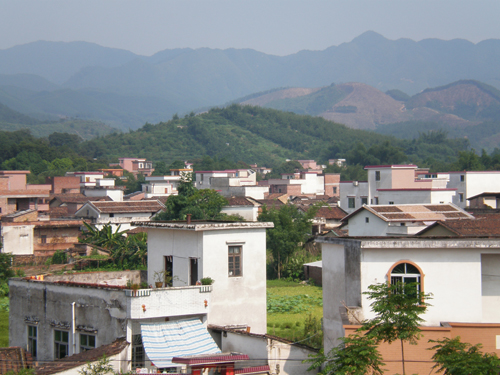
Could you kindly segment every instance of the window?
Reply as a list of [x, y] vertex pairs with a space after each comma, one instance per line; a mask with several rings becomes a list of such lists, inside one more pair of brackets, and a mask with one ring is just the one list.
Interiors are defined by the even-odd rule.
[[241, 257], [242, 251], [242, 247], [240, 246], [229, 246], [228, 251], [228, 276], [233, 277], [242, 276]]
[[463, 182], [465, 181], [465, 175], [460, 175], [460, 181]]
[[361, 199], [361, 203], [362, 205], [366, 205], [367, 203], [367, 198], [366, 197], [362, 197]]
[[41, 235], [40, 238], [40, 243], [45, 244], [47, 243], [47, 236], [45, 235]]
[[369, 223], [369, 217], [365, 217], [365, 223]]
[[389, 274], [390, 278], [390, 283], [395, 284], [399, 282], [404, 283], [419, 283], [416, 290], [421, 291], [422, 282], [421, 281], [421, 273], [419, 269], [415, 265], [408, 263], [403, 262], [401, 263], [397, 263], [391, 270]]
[[375, 179], [376, 181], [380, 181], [380, 171], [375, 171]]
[[459, 202], [463, 202], [464, 200], [464, 194], [463, 193], [459, 193]]
[[37, 356], [37, 327], [35, 326], [29, 326], [27, 327], [28, 331], [28, 351], [35, 360]]
[[110, 218], [114, 217], [114, 213], [110, 213], [109, 216]]
[[394, 205], [394, 202], [393, 201], [389, 201], [388, 204], [390, 205]]
[[69, 335], [68, 331], [63, 331], [55, 330], [54, 333], [54, 355], [55, 359], [60, 359], [65, 357], [68, 356], [69, 352]]
[[333, 187], [333, 194], [337, 194], [337, 187]]
[[96, 346], [96, 338], [94, 335], [84, 334], [80, 334], [80, 352], [86, 351], [87, 350], [94, 349]]
[[377, 197], [375, 197], [375, 205], [378, 205], [379, 203], [379, 198]]
[[355, 208], [355, 198], [348, 198], [348, 208]]
[[142, 336], [139, 334], [137, 334], [132, 336], [132, 369], [141, 368], [145, 367], [144, 366], [144, 349], [142, 341]]

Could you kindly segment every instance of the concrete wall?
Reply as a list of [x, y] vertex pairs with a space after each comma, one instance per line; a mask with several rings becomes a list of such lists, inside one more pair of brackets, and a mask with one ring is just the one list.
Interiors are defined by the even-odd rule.
[[263, 336], [249, 335], [243, 333], [227, 332], [227, 336], [222, 335], [222, 352], [239, 352], [247, 354], [251, 360], [247, 363], [238, 364], [238, 367], [242, 366], [259, 366], [268, 364], [270, 368], [269, 374], [274, 375], [282, 374], [291, 375], [301, 375], [309, 373], [314, 374], [318, 371], [307, 372], [307, 368], [311, 365], [302, 363], [303, 360], [308, 359], [308, 354], [316, 354], [315, 350], [310, 350], [305, 347], [291, 344]]
[[[267, 332], [266, 283], [266, 234], [265, 229], [240, 229], [238, 230], [210, 231], [204, 232], [203, 241], [203, 275], [212, 277], [215, 281], [212, 294], [212, 305], [208, 319], [210, 324], [222, 325], [243, 324], [250, 326], [252, 332], [261, 333]], [[242, 246], [242, 277], [228, 277], [228, 246]]]
[[138, 271], [124, 271], [102, 272], [92, 272], [76, 273], [60, 275], [53, 275], [45, 276], [44, 280], [50, 282], [65, 281], [79, 283], [97, 284], [106, 285], [117, 285], [126, 286], [129, 279], [133, 283], [139, 284], [142, 282], [147, 282], [147, 271]]
[[257, 221], [258, 213], [258, 206], [239, 206], [235, 207], [225, 207], [220, 211], [229, 215], [239, 215], [246, 221]]
[[[265, 333], [267, 329], [266, 319], [266, 240], [265, 229], [224, 229], [201, 231], [162, 229], [148, 229], [148, 283], [154, 283], [153, 273], [164, 269], [165, 261], [165, 256], [173, 256], [173, 262], [174, 286], [188, 285], [190, 280], [190, 257], [198, 260], [198, 279], [210, 277], [216, 280], [213, 286], [211, 310], [208, 319], [209, 323], [219, 325], [245, 324], [251, 327], [252, 332]], [[229, 245], [242, 245], [242, 277], [228, 277], [228, 249]]]
[[24, 225], [20, 224], [14, 226], [2, 225], [1, 229], [1, 233], [3, 237], [3, 247], [2, 252], [10, 253], [16, 255], [26, 255], [33, 254], [33, 248], [34, 242], [33, 233], [34, 225]]
[[[9, 345], [27, 347], [27, 325], [36, 325], [38, 329], [38, 361], [50, 361], [54, 359], [54, 333], [55, 329], [69, 332], [69, 355], [79, 352], [79, 334], [91, 331], [96, 331], [96, 346], [112, 343], [118, 337], [126, 336], [126, 298], [123, 290], [113, 289], [80, 287], [55, 284], [48, 282], [17, 279], [11, 279], [9, 282], [10, 292], [9, 339]], [[75, 317], [77, 331], [74, 340], [71, 333], [72, 329], [72, 302], [76, 302]]]
[[[369, 189], [368, 182], [344, 181], [346, 182], [340, 182], [340, 199], [338, 203], [341, 208], [348, 213], [351, 213], [362, 206], [361, 201], [361, 197], [368, 197], [368, 204], [376, 204], [374, 200], [371, 202], [369, 197]], [[351, 197], [355, 198], [355, 208], [349, 208], [347, 199]]]

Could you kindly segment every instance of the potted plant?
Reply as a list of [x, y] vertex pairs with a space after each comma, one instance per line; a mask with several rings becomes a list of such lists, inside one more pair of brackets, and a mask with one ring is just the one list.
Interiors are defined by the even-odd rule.
[[136, 296], [137, 294], [137, 290], [139, 290], [140, 286], [139, 284], [135, 283], [133, 285], [132, 283], [133, 296]]
[[158, 271], [154, 272], [155, 288], [159, 288], [163, 287], [163, 285], [167, 286], [171, 284], [172, 278], [169, 271], [163, 270], [165, 271]]
[[201, 284], [204, 285], [211, 285], [216, 281], [210, 277], [205, 277], [201, 279]]

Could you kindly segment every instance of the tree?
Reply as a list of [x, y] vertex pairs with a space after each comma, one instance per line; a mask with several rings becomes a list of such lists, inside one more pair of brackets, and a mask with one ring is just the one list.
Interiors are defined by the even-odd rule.
[[233, 220], [236, 219], [221, 212], [222, 208], [229, 202], [216, 191], [211, 189], [206, 189], [198, 190], [193, 185], [191, 177], [183, 177], [178, 188], [178, 195], [173, 195], [168, 198], [165, 211], [155, 216], [154, 220], [186, 220], [187, 214], [191, 214], [192, 220]]
[[363, 324], [362, 329], [367, 331], [366, 335], [374, 339], [378, 342], [384, 342], [391, 343], [397, 340], [401, 341], [402, 365], [403, 375], [405, 374], [404, 350], [403, 344], [405, 341], [415, 345], [417, 341], [421, 336], [421, 331], [419, 327], [424, 320], [421, 316], [430, 305], [425, 301], [431, 298], [429, 294], [426, 294], [421, 291], [418, 283], [409, 283], [400, 282], [393, 284], [382, 283], [368, 286], [369, 291], [362, 293], [367, 295], [369, 300], [373, 300], [370, 306], [376, 317], [368, 321]]
[[383, 371], [382, 367], [385, 365], [380, 354], [377, 349], [377, 343], [375, 339], [365, 335], [355, 334], [348, 337], [341, 338], [342, 342], [340, 345], [334, 348], [325, 356], [322, 350], [319, 355], [312, 359], [306, 360], [306, 362], [312, 362], [311, 367], [307, 370], [312, 370], [324, 367], [320, 374], [329, 375], [349, 375], [353, 374], [360, 375], [370, 374], [377, 375], [382, 375]]
[[372, 302], [371, 307], [376, 316], [371, 320], [366, 321], [358, 331], [359, 333], [347, 337], [341, 338], [342, 342], [339, 346], [333, 348], [327, 356], [321, 354], [309, 362], [313, 362], [312, 368], [322, 361], [326, 364], [327, 371], [322, 373], [326, 375], [341, 374], [382, 374], [381, 368], [383, 364], [376, 346], [382, 342], [390, 343], [397, 340], [401, 340], [403, 375], [405, 374], [403, 343], [405, 341], [415, 345], [421, 334], [419, 326], [424, 320], [420, 317], [429, 305], [426, 301], [431, 296], [420, 291], [418, 283], [403, 283], [399, 282], [394, 284], [375, 284], [368, 287], [369, 291], [365, 293]]
[[77, 371], [82, 375], [94, 375], [111, 374], [115, 374], [113, 367], [110, 363], [108, 358], [104, 355], [98, 362], [94, 363], [92, 363], [88, 362], [86, 366], [81, 370]]
[[303, 245], [311, 235], [311, 222], [317, 210], [317, 207], [312, 207], [305, 213], [301, 212], [297, 207], [291, 204], [286, 204], [277, 209], [269, 209], [264, 205], [258, 219], [260, 222], [274, 222], [274, 228], [267, 229], [266, 242], [267, 240], [267, 248], [271, 251], [273, 258], [273, 266], [279, 279], [281, 275], [283, 267], [290, 259], [297, 249]]
[[473, 345], [461, 342], [459, 336], [452, 339], [446, 338], [442, 340], [428, 340], [438, 344], [428, 349], [436, 351], [432, 358], [436, 363], [433, 367], [438, 373], [442, 372], [446, 375], [467, 375], [471, 374], [478, 375], [495, 375], [499, 373], [500, 367], [500, 360], [495, 353], [494, 354], [480, 352], [481, 344]]

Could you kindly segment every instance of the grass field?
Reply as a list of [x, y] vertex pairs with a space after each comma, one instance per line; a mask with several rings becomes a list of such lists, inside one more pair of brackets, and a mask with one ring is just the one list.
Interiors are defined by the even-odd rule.
[[9, 347], [9, 313], [5, 306], [8, 306], [8, 297], [2, 297], [0, 300], [0, 347]]
[[323, 315], [322, 304], [322, 288], [317, 286], [305, 285], [294, 282], [289, 282], [282, 280], [268, 280], [267, 285], [267, 305], [268, 309], [267, 320], [267, 332], [269, 334], [288, 339], [292, 341], [301, 341], [315, 334], [313, 338], [305, 341], [306, 344], [317, 347], [321, 344], [322, 337], [321, 333], [315, 333], [321, 331], [321, 320]]

